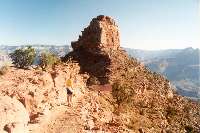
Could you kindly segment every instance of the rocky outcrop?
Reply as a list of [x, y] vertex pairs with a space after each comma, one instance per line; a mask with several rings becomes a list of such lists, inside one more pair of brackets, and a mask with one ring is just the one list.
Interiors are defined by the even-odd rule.
[[79, 63], [81, 73], [88, 73], [91, 77], [95, 77], [99, 80], [100, 84], [104, 84], [108, 83], [108, 79], [107, 76], [109, 73], [108, 67], [110, 64], [110, 56], [116, 51], [120, 50], [120, 46], [119, 31], [118, 27], [115, 22], [111, 17], [100, 15], [95, 18], [91, 21], [89, 26], [82, 31], [82, 34], [77, 41], [71, 43], [73, 50], [72, 52], [65, 56], [64, 61], [69, 60], [72, 58], [73, 60]]
[[[94, 90], [107, 90], [106, 84], [112, 85], [112, 88], [108, 90], [112, 93], [115, 100], [110, 103], [116, 103], [115, 110], [119, 115], [119, 119], [122, 119], [122, 123], [134, 131], [143, 132], [184, 132], [188, 126], [195, 131], [199, 131], [200, 129], [199, 124], [200, 120], [194, 113], [192, 114], [182, 111], [186, 108], [190, 107], [195, 112], [200, 111], [199, 105], [193, 103], [184, 98], [182, 98], [176, 94], [174, 92], [171, 88], [170, 83], [164, 76], [152, 72], [141, 63], [134, 58], [130, 58], [124, 50], [120, 48], [119, 33], [118, 28], [115, 23], [110, 17], [104, 16], [98, 16], [91, 21], [89, 26], [85, 28], [77, 42], [72, 42], [73, 51], [64, 57], [66, 61], [71, 60], [79, 63], [80, 68], [80, 73], [88, 73], [89, 77], [89, 81], [87, 85]], [[91, 119], [87, 119], [88, 127], [90, 129], [94, 128], [94, 123], [91, 122]], [[93, 84], [99, 83], [96, 85], [92, 85], [91, 81], [95, 81]], [[190, 115], [190, 120], [186, 117]], [[177, 123], [181, 121], [182, 125]], [[150, 129], [149, 127], [155, 127]]]
[[101, 15], [99, 16], [98, 16], [91, 21], [89, 26], [82, 31], [82, 36], [79, 36], [79, 37], [78, 41], [72, 42], [71, 44], [74, 51], [81, 49], [92, 52], [93, 53], [97, 52], [98, 53], [101, 51], [118, 50], [120, 46], [119, 34], [118, 27], [115, 22], [111, 17]]
[[0, 132], [15, 133], [27, 133], [27, 126], [29, 119], [29, 115], [28, 113], [22, 104], [18, 100], [10, 98], [11, 97], [5, 96], [0, 96], [0, 117], [1, 115], [0, 124]]

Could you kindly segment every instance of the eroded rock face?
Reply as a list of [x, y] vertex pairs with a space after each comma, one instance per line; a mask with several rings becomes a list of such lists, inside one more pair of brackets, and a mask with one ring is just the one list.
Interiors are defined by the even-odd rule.
[[9, 96], [0, 96], [0, 117], [1, 115], [0, 124], [0, 132], [17, 133], [26, 133], [27, 131], [27, 126], [29, 119], [29, 115], [28, 113], [22, 104], [18, 100], [10, 98]]
[[96, 52], [102, 51], [115, 50], [119, 49], [120, 45], [119, 34], [118, 27], [113, 19], [107, 16], [100, 15], [95, 18], [92, 19], [89, 26], [82, 31], [82, 36], [79, 36], [79, 37], [78, 41], [74, 42], [71, 43], [73, 49], [76, 50], [80, 49], [84, 49], [93, 53]]
[[64, 61], [72, 59], [80, 64], [80, 72], [83, 73], [87, 73], [91, 76], [97, 78], [101, 85], [102, 84], [109, 84], [107, 76], [110, 72], [108, 68], [111, 62], [111, 55], [117, 51], [120, 50], [120, 43], [118, 26], [116, 25], [114, 20], [110, 17], [101, 15], [94, 18], [92, 20], [89, 26], [82, 31], [82, 34], [77, 41], [71, 43], [72, 49], [74, 50], [64, 57]]

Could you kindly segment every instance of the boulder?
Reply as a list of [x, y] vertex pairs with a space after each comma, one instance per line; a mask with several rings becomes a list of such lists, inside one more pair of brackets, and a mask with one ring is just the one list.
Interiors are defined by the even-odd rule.
[[0, 124], [0, 132], [17, 133], [27, 133], [27, 125], [29, 121], [29, 115], [22, 103], [17, 100], [17, 99], [9, 97], [10, 96], [0, 96], [0, 117], [1, 115]]

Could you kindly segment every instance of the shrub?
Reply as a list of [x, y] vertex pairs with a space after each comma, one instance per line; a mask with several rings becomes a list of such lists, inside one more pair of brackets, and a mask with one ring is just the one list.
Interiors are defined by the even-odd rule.
[[2, 75], [6, 74], [6, 73], [8, 70], [8, 66], [2, 66], [0, 69], [0, 75]]
[[177, 115], [177, 110], [176, 109], [172, 107], [168, 107], [166, 110], [167, 116], [172, 117], [176, 115]]
[[129, 86], [125, 84], [121, 84], [117, 82], [115, 82], [112, 86], [112, 94], [118, 105], [122, 103], [123, 102], [129, 103], [129, 105], [131, 101], [132, 103], [132, 98], [135, 93], [133, 89]]
[[14, 52], [10, 54], [10, 56], [14, 65], [19, 68], [27, 68], [31, 65], [32, 65], [34, 61], [36, 56], [35, 49], [30, 46], [26, 47], [28, 48], [23, 48], [15, 50]]
[[48, 67], [50, 67], [54, 64], [59, 62], [60, 61], [59, 57], [54, 54], [48, 52], [45, 52], [41, 53], [41, 54], [39, 58], [39, 64], [42, 68], [44, 70]]

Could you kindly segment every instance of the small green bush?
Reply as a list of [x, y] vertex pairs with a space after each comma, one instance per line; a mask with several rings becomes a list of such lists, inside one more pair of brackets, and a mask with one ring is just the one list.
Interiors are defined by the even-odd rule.
[[35, 59], [36, 55], [35, 49], [30, 46], [29, 46], [25, 48], [17, 49], [13, 52], [10, 55], [11, 58], [14, 65], [19, 68], [27, 68], [31, 65], [32, 65]]
[[129, 86], [125, 84], [121, 84], [117, 82], [115, 82], [112, 86], [112, 94], [118, 105], [124, 102], [130, 104], [131, 104], [133, 95], [135, 94], [135, 91]]
[[2, 66], [0, 69], [0, 75], [2, 75], [6, 74], [8, 70], [8, 66]]
[[56, 55], [48, 52], [45, 52], [41, 53], [41, 54], [39, 58], [39, 64], [44, 71], [47, 67], [50, 67], [55, 64], [59, 62], [60, 60], [60, 58]]
[[177, 115], [177, 110], [176, 109], [172, 107], [168, 107], [166, 110], [167, 116], [172, 117], [176, 115]]

